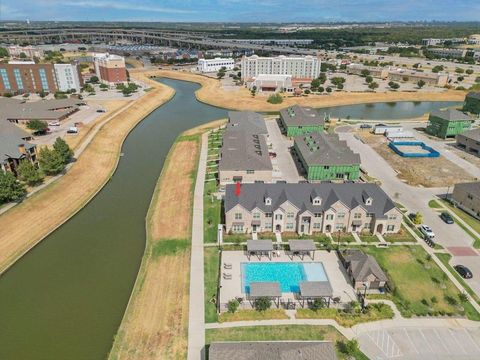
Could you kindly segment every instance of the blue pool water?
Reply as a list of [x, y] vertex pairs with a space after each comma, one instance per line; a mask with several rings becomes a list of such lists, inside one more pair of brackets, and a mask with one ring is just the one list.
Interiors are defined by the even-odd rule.
[[242, 279], [242, 290], [245, 294], [249, 292], [251, 282], [279, 282], [282, 292], [299, 292], [299, 283], [303, 281], [329, 281], [322, 263], [298, 263], [272, 262], [270, 263], [241, 263]]

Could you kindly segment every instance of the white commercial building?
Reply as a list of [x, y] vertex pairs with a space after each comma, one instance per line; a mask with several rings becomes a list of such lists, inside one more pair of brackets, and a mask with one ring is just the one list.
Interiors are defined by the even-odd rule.
[[253, 81], [247, 83], [248, 88], [252, 90], [255, 86], [255, 89], [260, 92], [266, 91], [277, 92], [285, 91], [283, 92], [293, 92], [292, 77], [291, 75], [279, 75], [263, 74], [259, 74], [257, 77], [253, 78]]
[[480, 45], [480, 34], [473, 34], [469, 36], [468, 40], [468, 44], [475, 45]]
[[18, 57], [23, 53], [29, 58], [37, 57], [39, 58], [43, 56], [43, 50], [30, 46], [21, 47], [21, 46], [12, 45], [7, 47], [7, 51], [11, 57]]
[[198, 62], [197, 67], [198, 71], [200, 71], [204, 73], [211, 72], [215, 72], [219, 71], [222, 67], [225, 67], [227, 71], [228, 70], [232, 70], [235, 66], [235, 62], [233, 58], [216, 58], [212, 59], [199, 59]]
[[282, 55], [277, 57], [260, 57], [256, 55], [248, 57], [242, 57], [241, 66], [242, 64], [242, 80], [248, 80], [257, 77], [261, 74], [278, 75], [291, 75], [293, 79], [310, 80], [317, 78], [320, 73], [320, 68], [321, 62], [320, 58], [315, 56], [287, 57]]
[[58, 91], [66, 91], [74, 89], [78, 92], [82, 87], [80, 75], [78, 65], [74, 64], [54, 64], [54, 69], [57, 83]]

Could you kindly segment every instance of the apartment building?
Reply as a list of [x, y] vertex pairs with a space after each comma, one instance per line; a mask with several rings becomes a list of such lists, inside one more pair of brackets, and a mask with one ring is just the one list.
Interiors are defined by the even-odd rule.
[[227, 70], [232, 70], [235, 66], [235, 62], [233, 58], [216, 58], [212, 59], [198, 59], [197, 70], [203, 73], [217, 72], [223, 67]]
[[16, 176], [17, 172], [16, 170], [21, 161], [30, 161], [36, 165], [37, 160], [36, 145], [27, 142], [31, 139], [31, 135], [12, 123], [0, 119], [0, 170], [13, 172]]
[[94, 64], [95, 72], [101, 82], [110, 86], [114, 86], [118, 84], [122, 84], [127, 82], [127, 74], [126, 69], [125, 62], [124, 58], [120, 56], [107, 53], [95, 53], [94, 56]]
[[431, 135], [444, 139], [455, 136], [462, 133], [466, 130], [470, 130], [473, 120], [469, 116], [455, 109], [448, 109], [444, 110], [436, 110], [431, 112], [429, 116], [429, 122], [426, 128], [426, 132]]
[[220, 185], [239, 182], [246, 183], [250, 183], [257, 181], [271, 182], [273, 169], [269, 154], [267, 142], [268, 134], [265, 122], [262, 116], [251, 111], [232, 111], [228, 113], [228, 122], [222, 140], [221, 157], [219, 161], [219, 175]]
[[469, 183], [460, 183], [455, 185], [451, 198], [453, 204], [466, 212], [470, 214], [480, 220], [480, 182], [471, 182]]
[[224, 202], [226, 232], [232, 233], [271, 232], [295, 232], [299, 234], [311, 235], [315, 233], [352, 232], [368, 231], [382, 233], [396, 233], [401, 229], [402, 213], [396, 208], [394, 203], [378, 185], [369, 183], [349, 183], [337, 184], [327, 183], [313, 184], [309, 183], [273, 184], [253, 183], [255, 184], [242, 184], [239, 191], [234, 184], [227, 185]]
[[34, 93], [42, 91], [49, 92], [53, 92], [58, 90], [55, 72], [53, 64], [36, 64], [32, 61], [27, 61], [23, 62], [19, 61], [11, 61], [7, 64], [0, 64], [0, 95], [8, 94], [13, 94]]
[[43, 57], [44, 53], [41, 49], [30, 46], [23, 46], [25, 47], [13, 45], [7, 47], [8, 54], [12, 57], [20, 57], [22, 53], [26, 55], [29, 58], [39, 57], [37, 58]]
[[480, 127], [475, 129], [468, 130], [461, 133], [456, 136], [456, 146], [464, 150], [477, 156], [480, 156]]
[[58, 91], [66, 91], [74, 89], [78, 92], [80, 91], [83, 85], [83, 78], [82, 78], [79, 66], [75, 64], [54, 64], [54, 68]]
[[451, 43], [461, 43], [465, 42], [465, 38], [445, 38], [441, 39], [437, 38], [425, 38], [427, 39], [422, 39], [422, 45], [425, 46], [436, 46], [441, 45], [447, 42], [447, 41]]
[[261, 74], [278, 75], [291, 75], [294, 81], [310, 81], [318, 77], [320, 73], [320, 68], [321, 62], [320, 57], [316, 56], [286, 57], [282, 55], [275, 57], [260, 57], [256, 55], [248, 57], [244, 56], [241, 61], [242, 73], [242, 80], [247, 81], [252, 79]]
[[247, 87], [251, 90], [254, 89], [259, 92], [281, 92], [292, 93], [294, 90], [292, 80], [292, 76], [290, 75], [259, 74], [258, 76], [252, 79], [252, 81], [247, 83]]
[[473, 34], [469, 36], [468, 40], [468, 44], [475, 45], [480, 45], [480, 34]]
[[435, 55], [445, 58], [463, 58], [467, 55], [467, 50], [465, 49], [449, 48], [432, 48], [427, 50], [429, 51], [429, 52]]
[[479, 115], [480, 113], [480, 92], [469, 92], [466, 96], [464, 101], [463, 110], [467, 111], [473, 114]]
[[295, 137], [293, 150], [295, 158], [302, 168], [308, 181], [345, 180], [358, 180], [360, 172], [360, 155], [354, 152], [350, 149], [345, 141], [340, 140], [338, 134], [330, 134], [314, 132], [312, 133]]
[[280, 110], [280, 127], [282, 132], [287, 136], [292, 137], [300, 135], [307, 134], [314, 132], [323, 132], [325, 123], [324, 118], [320, 116], [318, 112], [314, 109], [309, 107], [303, 107], [296, 105]]

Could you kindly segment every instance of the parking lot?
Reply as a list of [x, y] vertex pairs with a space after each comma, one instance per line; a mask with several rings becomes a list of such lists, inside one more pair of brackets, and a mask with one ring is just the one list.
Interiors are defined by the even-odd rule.
[[480, 328], [468, 329], [437, 327], [421, 327], [413, 328], [397, 327], [399, 328], [383, 329], [367, 332], [360, 335], [358, 339], [362, 350], [370, 359], [377, 360], [388, 359], [411, 360], [476, 359], [480, 359]]

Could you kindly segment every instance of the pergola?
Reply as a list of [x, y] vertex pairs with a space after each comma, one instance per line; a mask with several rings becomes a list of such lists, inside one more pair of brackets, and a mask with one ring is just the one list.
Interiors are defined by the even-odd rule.
[[292, 255], [292, 260], [294, 255], [298, 255], [303, 261], [305, 255], [306, 255], [310, 256], [312, 260], [314, 259], [316, 248], [316, 246], [313, 240], [289, 240], [289, 245], [290, 251]]
[[250, 261], [250, 256], [252, 255], [256, 255], [259, 259], [260, 260], [262, 255], [268, 256], [267, 257], [271, 260], [271, 254], [273, 250], [273, 245], [272, 240], [248, 240], [247, 243], [247, 257]]
[[305, 281], [300, 283], [300, 291], [298, 297], [302, 304], [303, 308], [306, 300], [308, 302], [318, 299], [324, 299], [329, 308], [331, 299], [333, 296], [333, 291], [331, 286], [328, 281]]
[[251, 282], [250, 285], [249, 295], [249, 299], [254, 301], [259, 298], [266, 297], [271, 299], [275, 304], [278, 308], [280, 304], [279, 300], [282, 295], [279, 282]]

